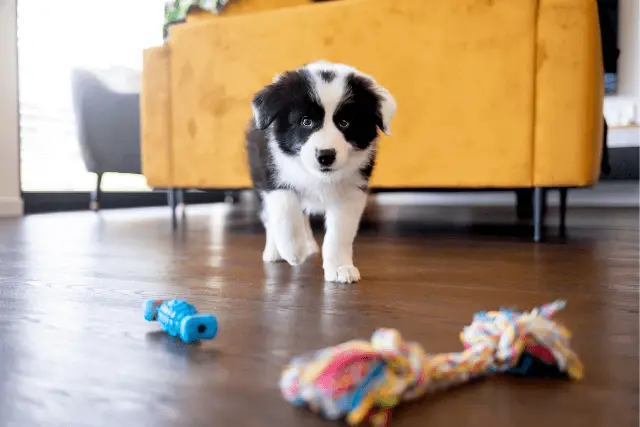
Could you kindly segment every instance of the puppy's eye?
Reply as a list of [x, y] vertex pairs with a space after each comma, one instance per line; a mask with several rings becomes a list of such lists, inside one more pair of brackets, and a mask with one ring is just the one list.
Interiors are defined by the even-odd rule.
[[341, 120], [338, 122], [338, 126], [342, 129], [345, 129], [349, 127], [350, 124], [349, 121], [345, 120]]
[[303, 117], [300, 122], [303, 127], [311, 127], [313, 123], [311, 119], [308, 117]]

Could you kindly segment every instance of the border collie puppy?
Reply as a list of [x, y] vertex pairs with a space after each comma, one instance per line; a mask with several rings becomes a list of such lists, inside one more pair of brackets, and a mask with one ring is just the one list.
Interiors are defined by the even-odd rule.
[[266, 230], [266, 243], [262, 260], [269, 262], [284, 260], [293, 265], [301, 264], [309, 256], [320, 251], [309, 224], [309, 214], [324, 214], [326, 231], [322, 247], [323, 268], [325, 280], [331, 282], [351, 283], [360, 280], [360, 274], [353, 262], [353, 244], [368, 196], [368, 182], [374, 166], [379, 131], [389, 135], [391, 122], [396, 110], [396, 102], [392, 95], [371, 77], [347, 65], [318, 61], [276, 76], [271, 84], [261, 89], [252, 99], [253, 117], [247, 133], [247, 149], [254, 188], [260, 193], [262, 204], [261, 218]]

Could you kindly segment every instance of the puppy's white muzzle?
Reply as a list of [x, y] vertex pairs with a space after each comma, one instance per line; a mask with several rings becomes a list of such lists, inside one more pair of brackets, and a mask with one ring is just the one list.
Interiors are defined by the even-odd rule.
[[350, 146], [339, 131], [330, 129], [323, 128], [311, 136], [304, 145], [300, 153], [302, 162], [307, 170], [317, 176], [329, 176], [334, 172], [338, 171], [346, 165], [350, 151]]

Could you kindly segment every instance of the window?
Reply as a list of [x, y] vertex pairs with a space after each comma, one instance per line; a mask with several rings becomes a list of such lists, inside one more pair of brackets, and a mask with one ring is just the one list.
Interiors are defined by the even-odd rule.
[[[91, 191], [95, 186], [96, 176], [86, 171], [75, 132], [75, 121], [71, 101], [70, 71], [75, 67], [103, 68], [116, 66], [142, 70], [142, 50], [147, 47], [162, 44], [164, 0], [59, 0], [53, 1], [31, 0], [18, 0], [18, 41], [21, 156], [21, 172], [22, 190], [26, 192], [50, 192]], [[106, 191], [148, 191], [144, 177], [137, 175], [105, 174], [102, 188]]]

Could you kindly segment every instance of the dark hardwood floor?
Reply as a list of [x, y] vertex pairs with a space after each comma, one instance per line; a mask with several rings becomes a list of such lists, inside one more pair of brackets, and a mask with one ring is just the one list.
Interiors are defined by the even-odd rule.
[[[638, 209], [569, 209], [568, 238], [558, 238], [550, 225], [548, 243], [532, 244], [529, 226], [515, 225], [513, 209], [488, 209], [371, 206], [354, 250], [364, 280], [354, 285], [324, 284], [318, 257], [295, 270], [284, 264], [262, 265], [263, 231], [252, 212], [223, 205], [188, 207], [188, 216], [179, 230], [172, 232], [167, 208], [39, 215], [16, 220], [0, 220], [0, 426], [155, 426], [278, 427], [342, 425], [290, 406], [281, 398], [277, 386], [281, 369], [293, 355], [356, 338], [368, 338], [374, 329], [385, 326], [398, 328], [407, 339], [419, 341], [430, 352], [459, 351], [458, 334], [476, 311], [513, 305], [523, 310], [557, 298], [568, 299], [568, 307], [557, 317], [573, 331], [573, 346], [585, 364], [586, 377], [580, 382], [495, 377], [431, 396], [395, 410], [391, 427], [539, 426], [622, 427], [638, 425]], [[217, 339], [199, 345], [186, 346], [158, 332], [159, 326], [143, 321], [142, 302], [155, 297], [186, 297], [202, 311], [216, 314], [221, 327]]]

